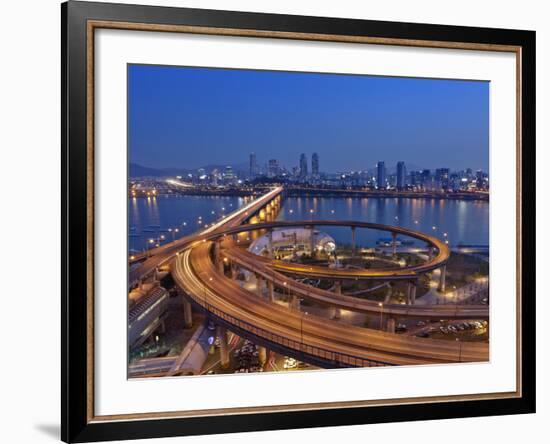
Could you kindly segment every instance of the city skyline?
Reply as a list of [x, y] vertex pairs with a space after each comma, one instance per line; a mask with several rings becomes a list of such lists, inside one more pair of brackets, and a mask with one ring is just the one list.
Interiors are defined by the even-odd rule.
[[235, 164], [235, 154], [244, 161], [250, 152], [256, 152], [259, 164], [276, 158], [281, 166], [298, 166], [297, 155], [316, 152], [335, 171], [352, 169], [346, 160], [352, 158], [355, 170], [373, 168], [382, 157], [389, 166], [412, 156], [420, 167], [432, 169], [448, 166], [457, 169], [467, 168], [488, 170], [488, 84], [484, 82], [302, 73], [130, 65], [129, 70], [129, 146], [131, 161], [153, 168], [177, 167], [195, 169], [208, 164]]
[[[405, 161], [398, 161], [393, 169], [383, 161], [378, 161], [374, 169], [364, 170], [333, 172], [323, 171], [320, 167], [320, 158], [317, 152], [312, 153], [310, 159], [305, 152], [299, 155], [299, 164], [289, 169], [279, 163], [278, 159], [271, 159], [262, 167], [258, 164], [257, 155], [253, 151], [249, 156], [247, 168], [238, 170], [229, 165], [182, 171], [172, 170], [170, 175], [191, 185], [220, 187], [231, 186], [245, 186], [269, 182], [274, 184], [301, 185], [325, 188], [347, 188], [404, 191], [442, 191], [446, 192], [477, 191], [489, 191], [489, 174], [481, 170], [474, 171], [470, 168], [459, 170], [443, 167], [432, 170], [418, 167], [408, 169]], [[130, 175], [134, 179], [141, 176], [135, 170]], [[311, 169], [307, 166], [311, 162]], [[145, 173], [141, 177], [148, 177]], [[166, 177], [166, 171], [162, 174]]]
[[[279, 168], [291, 171], [293, 167], [300, 168], [300, 161], [299, 157], [304, 154], [308, 163], [308, 171], [312, 162], [312, 156], [317, 153], [313, 152], [308, 156], [309, 153], [300, 153], [297, 161], [292, 165], [281, 164], [278, 159], [272, 156], [263, 160], [258, 158], [255, 152], [249, 152], [247, 158], [240, 158], [232, 162], [224, 163], [213, 163], [201, 165], [194, 167], [179, 167], [175, 166], [159, 167], [153, 167], [149, 165], [145, 165], [135, 162], [131, 162], [131, 164], [146, 168], [156, 169], [160, 171], [167, 170], [173, 171], [179, 169], [183, 171], [195, 171], [203, 169], [224, 167], [229, 166], [234, 167], [241, 167], [243, 171], [249, 172], [251, 166], [249, 157], [253, 154], [256, 160], [255, 165], [257, 170], [255, 174], [266, 173], [269, 169], [270, 162], [276, 161]], [[428, 170], [433, 171], [442, 168], [448, 168], [452, 172], [457, 172], [471, 170], [472, 172], [481, 171], [487, 174], [489, 173], [489, 169], [477, 168], [467, 165], [464, 167], [458, 168], [451, 165], [439, 165], [431, 168], [401, 159], [391, 163], [385, 160], [379, 160], [369, 165], [363, 167], [355, 165], [353, 168], [345, 168], [334, 170], [323, 168], [318, 155], [317, 159], [318, 167], [318, 173], [333, 174], [338, 173], [361, 172], [376, 171], [379, 162], [383, 162], [386, 167], [386, 172], [390, 171], [396, 174], [399, 163], [405, 164], [406, 174], [416, 171]]]

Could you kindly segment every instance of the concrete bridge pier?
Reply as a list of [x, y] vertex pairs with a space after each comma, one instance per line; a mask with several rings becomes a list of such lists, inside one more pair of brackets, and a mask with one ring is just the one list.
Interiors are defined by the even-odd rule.
[[414, 305], [415, 304], [417, 288], [418, 282], [414, 281], [416, 282], [411, 282], [409, 285], [409, 303], [410, 305]]
[[310, 229], [310, 248], [311, 256], [313, 257], [315, 254], [315, 247], [314, 230], [314, 226], [311, 226]]
[[392, 283], [388, 284], [386, 293], [384, 301], [385, 304], [388, 304], [390, 301], [392, 296], [393, 290]]
[[[335, 283], [334, 292], [337, 294], [341, 295], [342, 293], [342, 282], [340, 281], [336, 281]], [[341, 317], [341, 309], [337, 307], [334, 307], [334, 310], [332, 318], [336, 320], [340, 319]]]
[[259, 361], [262, 366], [265, 365], [265, 364], [267, 360], [267, 351], [266, 347], [260, 346], [259, 345], [258, 352], [259, 352], [258, 357]]
[[352, 257], [355, 257], [356, 255], [356, 227], [354, 226], [351, 227], [352, 245]]
[[221, 253], [221, 240], [216, 240], [214, 243], [214, 263], [216, 266], [219, 272], [223, 274], [224, 270], [224, 265]]
[[292, 309], [298, 311], [300, 310], [300, 300], [298, 296], [297, 295], [293, 295], [291, 296], [290, 307]]
[[258, 275], [256, 275], [256, 281], [257, 291], [259, 296], [262, 296], [263, 292], [263, 286], [264, 286], [262, 277]]
[[236, 280], [238, 275], [238, 271], [237, 267], [234, 263], [230, 263], [229, 270], [229, 275], [231, 279]]
[[269, 229], [268, 234], [268, 256], [271, 260], [273, 257], [273, 230], [271, 229]]
[[430, 261], [433, 259], [434, 252], [433, 247], [430, 246], [428, 249], [428, 257]]
[[439, 282], [438, 291], [445, 292], [446, 284], [446, 265], [443, 265], [440, 269], [440, 277]]
[[273, 302], [275, 301], [274, 294], [274, 283], [271, 281], [267, 281], [268, 287], [268, 289], [269, 301]]
[[396, 255], [397, 241], [396, 243], [397, 233], [393, 232], [392, 233], [392, 255], [394, 256]]
[[228, 274], [227, 274], [230, 279], [234, 279], [233, 267], [233, 263], [230, 261], [228, 260], [225, 262], [228, 266]]
[[386, 331], [389, 333], [395, 333], [395, 325], [396, 323], [394, 318], [393, 317], [389, 317], [386, 324]]
[[229, 352], [227, 336], [227, 329], [218, 325], [217, 330], [217, 334], [220, 341], [220, 357], [221, 367], [225, 369], [228, 367], [230, 362], [229, 357]]
[[193, 324], [192, 317], [192, 306], [190, 302], [184, 297], [183, 300], [184, 321], [184, 327], [187, 328], [191, 328]]

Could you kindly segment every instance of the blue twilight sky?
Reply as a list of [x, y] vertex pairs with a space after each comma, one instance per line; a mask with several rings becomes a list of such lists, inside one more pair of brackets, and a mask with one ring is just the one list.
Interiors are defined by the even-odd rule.
[[320, 154], [320, 171], [331, 172], [372, 168], [377, 161], [385, 160], [388, 168], [392, 168], [399, 159], [416, 167], [428, 168], [449, 167], [453, 169], [470, 168], [488, 170], [489, 156], [489, 83], [485, 82], [264, 71], [141, 65], [130, 65], [128, 69], [129, 150], [130, 162], [153, 168], [175, 167], [192, 168], [213, 164], [233, 164], [248, 163], [249, 152], [256, 152], [258, 165], [264, 165], [268, 159], [275, 158], [287, 168], [298, 165], [300, 152], [306, 153], [309, 160], [313, 152]]

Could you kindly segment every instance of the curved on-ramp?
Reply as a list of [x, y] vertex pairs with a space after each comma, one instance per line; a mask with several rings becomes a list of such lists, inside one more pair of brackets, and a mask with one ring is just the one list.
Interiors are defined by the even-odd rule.
[[[457, 305], [453, 304], [431, 305], [379, 304], [378, 302], [341, 294], [313, 287], [307, 284], [288, 278], [283, 274], [278, 272], [278, 268], [273, 265], [273, 261], [237, 247], [230, 247], [222, 250], [222, 255], [231, 261], [259, 275], [264, 279], [272, 282], [279, 287], [285, 287], [299, 296], [319, 304], [353, 311], [378, 315], [382, 313], [392, 316], [425, 319], [488, 319], [489, 315], [488, 305]], [[309, 276], [305, 270], [302, 275]]]
[[218, 271], [210, 257], [211, 242], [205, 240], [193, 244], [190, 248], [178, 255], [173, 264], [173, 276], [176, 281], [196, 303], [223, 319], [227, 323], [251, 334], [285, 347], [289, 354], [307, 354], [335, 362], [343, 366], [370, 366], [373, 362], [393, 365], [402, 365], [459, 362], [484, 361], [488, 359], [488, 343], [469, 343], [404, 336], [348, 325], [289, 309], [277, 303], [264, 300], [241, 286]]

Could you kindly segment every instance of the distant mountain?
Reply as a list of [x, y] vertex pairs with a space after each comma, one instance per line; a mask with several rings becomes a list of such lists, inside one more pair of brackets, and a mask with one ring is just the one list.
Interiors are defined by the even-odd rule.
[[173, 168], [158, 169], [154, 168], [147, 167], [134, 163], [129, 163], [129, 177], [163, 177], [184, 174], [185, 172], [179, 169]]

